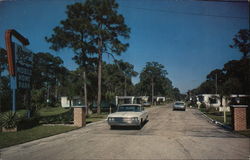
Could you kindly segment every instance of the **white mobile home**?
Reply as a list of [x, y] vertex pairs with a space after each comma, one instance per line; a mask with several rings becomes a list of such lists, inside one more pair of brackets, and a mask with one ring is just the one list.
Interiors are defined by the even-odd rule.
[[219, 111], [223, 111], [224, 109], [224, 107], [226, 107], [226, 111], [230, 111], [229, 103], [236, 103], [237, 99], [243, 99], [249, 97], [249, 95], [230, 95], [227, 101], [225, 96], [222, 97], [222, 102], [219, 94], [201, 94], [196, 96], [197, 98], [197, 103], [199, 107], [202, 104], [200, 103], [205, 103], [207, 107], [214, 107], [218, 109]]

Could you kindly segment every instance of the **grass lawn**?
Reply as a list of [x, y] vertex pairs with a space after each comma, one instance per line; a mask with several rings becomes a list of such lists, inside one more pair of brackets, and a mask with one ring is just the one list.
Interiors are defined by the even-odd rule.
[[230, 113], [226, 113], [227, 117], [226, 119], [226, 123], [224, 123], [224, 118], [223, 114], [221, 115], [217, 115], [209, 113], [205, 113], [207, 116], [215, 120], [225, 124], [227, 125], [231, 125], [231, 117]]
[[227, 120], [226, 118], [227, 122], [225, 123], [224, 123], [224, 119], [223, 112], [205, 112], [205, 109], [201, 108], [200, 111], [202, 112], [212, 119], [220, 122], [225, 124], [227, 125], [231, 125], [231, 114], [230, 112], [226, 112]]
[[[63, 113], [64, 113], [70, 110], [70, 109], [59, 107], [45, 107], [47, 108], [43, 108], [39, 110], [38, 111], [39, 115], [43, 117], [48, 116], [57, 115]], [[16, 111], [17, 116], [19, 117], [23, 117], [27, 116], [27, 110], [25, 109], [20, 109]]]
[[30, 129], [18, 131], [19, 132], [0, 132], [0, 148], [2, 148], [14, 145], [19, 144], [30, 141], [46, 137], [62, 133], [70, 131], [78, 128], [79, 127], [69, 126], [37, 126], [35, 127]]
[[244, 135], [248, 137], [250, 137], [250, 129], [249, 129], [242, 131], [238, 131], [238, 133]]
[[[0, 132], [0, 148], [2, 148], [14, 145], [19, 144], [38, 139], [58, 134], [70, 131], [78, 128], [79, 127], [69, 126], [56, 126], [58, 125], [52, 126], [44, 126], [40, 125], [30, 129], [22, 130], [21, 130], [17, 132], [4, 132]], [[42, 108], [42, 109], [38, 111], [41, 118], [44, 117], [55, 116], [66, 112], [70, 110], [68, 109], [63, 108], [59, 107], [55, 107], [57, 108]], [[107, 117], [108, 113], [104, 113], [98, 114], [95, 113], [88, 116], [87, 120], [86, 118], [86, 123], [90, 123], [99, 121], [104, 119]], [[23, 109], [22, 110], [18, 110], [17, 113], [19, 117], [23, 117], [26, 116], [27, 110]]]
[[99, 121], [104, 119], [107, 118], [108, 113], [104, 113], [98, 114], [94, 113], [96, 114], [92, 114], [87, 117], [86, 122], [87, 124], [90, 123]]

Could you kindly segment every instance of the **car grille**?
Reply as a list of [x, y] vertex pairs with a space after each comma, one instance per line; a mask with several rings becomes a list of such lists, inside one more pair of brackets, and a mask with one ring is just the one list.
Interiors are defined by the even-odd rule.
[[119, 122], [123, 122], [131, 120], [130, 118], [125, 118], [119, 117], [115, 117], [114, 120]]

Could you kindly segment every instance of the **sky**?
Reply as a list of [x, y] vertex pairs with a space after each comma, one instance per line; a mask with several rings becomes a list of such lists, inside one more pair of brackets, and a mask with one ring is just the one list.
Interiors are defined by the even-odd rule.
[[[154, 61], [158, 62], [164, 65], [168, 73], [168, 77], [172, 82], [174, 87], [179, 88], [182, 93], [186, 93], [190, 89], [196, 88], [206, 79], [206, 75], [216, 68], [223, 68], [223, 65], [230, 60], [238, 59], [242, 58], [240, 52], [236, 49], [229, 48], [233, 37], [240, 29], [249, 29], [249, 2], [240, 3], [187, 0], [117, 0], [119, 7], [118, 12], [122, 14], [125, 18], [125, 23], [131, 28], [130, 39], [127, 41], [130, 45], [127, 51], [117, 58], [128, 62], [134, 65], [136, 71], [140, 73], [147, 62]], [[64, 66], [71, 70], [75, 69], [77, 66], [72, 59], [74, 53], [69, 49], [64, 49], [57, 52], [49, 49], [50, 44], [45, 41], [44, 37], [51, 35], [54, 27], [59, 25], [60, 21], [66, 18], [66, 6], [78, 2], [82, 2], [79, 0], [0, 0], [0, 47], [5, 48], [4, 35], [5, 30], [10, 29], [15, 29], [24, 36], [29, 39], [30, 43], [27, 47], [35, 53], [40, 52], [48, 52], [60, 57], [64, 60]], [[107, 56], [103, 59], [112, 64], [112, 59]], [[132, 82], [139, 83], [139, 77], [135, 77]]]

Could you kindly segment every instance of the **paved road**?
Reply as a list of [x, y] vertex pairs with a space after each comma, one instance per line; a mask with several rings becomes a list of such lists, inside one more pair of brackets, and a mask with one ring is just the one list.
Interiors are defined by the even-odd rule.
[[1, 150], [2, 156], [2, 160], [26, 160], [30, 159], [35, 160], [56, 160], [63, 159], [68, 160], [79, 159], [247, 159], [250, 154], [250, 139], [224, 130], [207, 122], [200, 114], [198, 111], [191, 109], [187, 109], [187, 111], [172, 111], [169, 106], [150, 109], [149, 114], [149, 120], [141, 130], [135, 130], [132, 128], [127, 129], [121, 128], [114, 130], [110, 130], [108, 125], [104, 122], [91, 125], [81, 129], [51, 137], [23, 144], [7, 148]]

